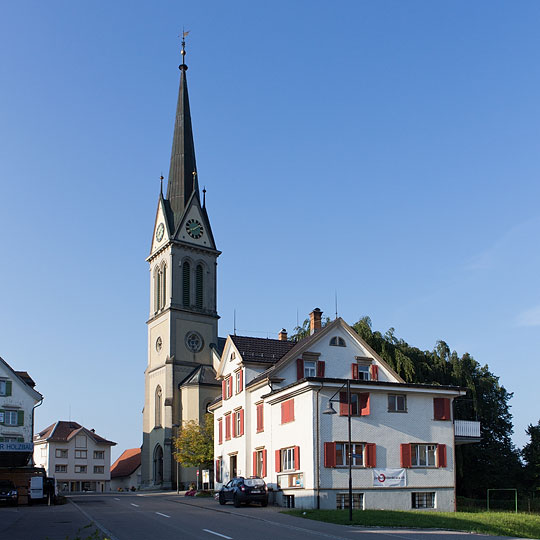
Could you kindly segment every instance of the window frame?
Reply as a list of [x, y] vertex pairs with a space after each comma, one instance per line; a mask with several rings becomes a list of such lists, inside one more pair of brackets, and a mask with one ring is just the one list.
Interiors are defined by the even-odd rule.
[[[2, 423], [7, 426], [18, 426], [18, 411], [16, 410], [9, 410], [5, 409], [3, 412], [3, 419], [1, 423]], [[15, 422], [9, 421], [14, 418]]]
[[[76, 449], [75, 452], [75, 459], [88, 459], [87, 454], [87, 450], [85, 449]], [[77, 455], [78, 454], [80, 455]]]
[[411, 492], [411, 509], [436, 509], [436, 492], [429, 492]]
[[[408, 413], [407, 404], [407, 394], [387, 394], [387, 400], [388, 412], [393, 413]], [[403, 409], [398, 408], [399, 398], [403, 398]], [[393, 398], [393, 409], [391, 406], [391, 399]]]
[[332, 346], [342, 347], [346, 347], [346, 341], [340, 336], [335, 336], [331, 338], [330, 341], [329, 345]]
[[67, 464], [55, 464], [55, 473], [67, 473]]
[[[7, 381], [5, 380], [0, 380], [0, 396], [7, 396]], [[3, 387], [3, 391], [2, 389]]]
[[[105, 458], [105, 451], [101, 450], [94, 450], [93, 453], [93, 459], [98, 460], [104, 460]], [[101, 454], [101, 458], [99, 455], [97, 454]]]
[[[345, 451], [348, 447], [348, 441], [336, 441], [336, 461], [335, 468], [348, 468], [348, 452]], [[353, 449], [353, 454], [358, 454], [357, 446], [361, 446], [361, 451], [362, 457], [361, 459], [362, 463], [360, 464], [356, 461], [360, 459], [353, 456], [353, 462], [351, 466], [354, 468], [366, 468], [366, 443], [362, 442], [353, 441], [351, 442]], [[338, 446], [342, 446], [341, 453], [342, 463], [338, 463]]]
[[[338, 492], [336, 495], [336, 509], [340, 510], [344, 510], [349, 508], [349, 494], [344, 492]], [[352, 500], [353, 505], [353, 509], [364, 510], [364, 503], [365, 497], [363, 492], [352, 492], [353, 499]], [[342, 501], [340, 505], [340, 500]]]
[[[105, 469], [103, 465], [94, 465], [93, 468], [93, 474], [103, 474], [105, 473]], [[102, 469], [100, 470], [95, 470], [97, 469]]]
[[[411, 443], [411, 468], [437, 468], [437, 444], [431, 443]], [[429, 464], [429, 459], [432, 454], [433, 460], [433, 464]], [[421, 464], [421, 458], [424, 457], [426, 464]], [[425, 456], [420, 456], [422, 452]]]
[[87, 472], [87, 465], [75, 465], [74, 472], [77, 474], [86, 474]]
[[303, 360], [304, 374], [304, 378], [311, 377], [316, 377], [317, 375], [317, 360], [305, 359], [307, 360]]
[[[296, 470], [295, 465], [296, 467], [295, 460], [295, 447], [290, 447], [281, 449], [281, 472], [293, 472]], [[290, 465], [292, 467], [286, 467], [286, 465]]]
[[68, 459], [69, 457], [69, 450], [67, 449], [62, 449], [58, 448], [56, 449], [55, 450], [55, 458], [64, 459]]

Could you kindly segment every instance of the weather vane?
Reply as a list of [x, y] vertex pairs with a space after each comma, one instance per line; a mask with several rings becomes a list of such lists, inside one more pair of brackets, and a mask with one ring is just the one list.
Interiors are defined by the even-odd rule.
[[189, 33], [191, 31], [185, 31], [183, 27], [181, 38], [182, 36], [182, 47], [181, 51], [182, 59], [182, 63], [180, 67], [181, 70], [186, 70], [187, 68], [185, 61], [186, 50], [185, 49], [185, 39]]

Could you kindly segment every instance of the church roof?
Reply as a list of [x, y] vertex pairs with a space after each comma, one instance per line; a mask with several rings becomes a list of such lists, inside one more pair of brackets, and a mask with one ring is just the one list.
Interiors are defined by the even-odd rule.
[[176, 230], [192, 193], [196, 191], [198, 197], [198, 184], [196, 176], [196, 162], [188, 93], [186, 72], [188, 67], [183, 63], [179, 67], [181, 71], [180, 83], [175, 122], [166, 197], [167, 205], [169, 212], [169, 221], [172, 230]]
[[141, 448], [132, 448], [124, 451], [118, 459], [113, 464], [110, 469], [111, 477], [112, 478], [124, 477], [133, 474], [141, 464]]
[[183, 386], [192, 385], [204, 385], [219, 386], [221, 383], [216, 380], [216, 373], [212, 366], [206, 365], [200, 365], [193, 370], [184, 380], [179, 383], [179, 388]]
[[243, 336], [231, 335], [231, 339], [241, 355], [243, 360], [247, 362], [251, 361], [270, 364], [274, 364], [297, 344], [291, 341]]

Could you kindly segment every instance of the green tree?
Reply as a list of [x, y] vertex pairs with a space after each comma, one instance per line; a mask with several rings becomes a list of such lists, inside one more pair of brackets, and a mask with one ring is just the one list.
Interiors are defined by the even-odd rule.
[[[289, 338], [289, 340], [296, 342], [307, 337], [309, 337], [310, 333], [310, 318], [305, 319], [301, 326], [294, 327], [293, 334]], [[321, 324], [322, 327], [326, 326], [330, 321], [329, 317], [324, 318], [326, 319], [322, 319]]]
[[214, 439], [213, 434], [214, 430], [213, 423], [213, 415], [208, 412], [205, 416], [204, 423], [200, 424], [192, 420], [184, 423], [180, 430], [178, 435], [173, 441], [175, 450], [174, 455], [175, 460], [183, 466], [189, 467], [202, 466], [206, 466], [211, 467], [214, 453]]
[[527, 489], [534, 491], [540, 489], [540, 419], [537, 425], [533, 426], [532, 424], [529, 425], [526, 431], [530, 438], [529, 443], [524, 446], [521, 452], [522, 457], [524, 461], [524, 483]]

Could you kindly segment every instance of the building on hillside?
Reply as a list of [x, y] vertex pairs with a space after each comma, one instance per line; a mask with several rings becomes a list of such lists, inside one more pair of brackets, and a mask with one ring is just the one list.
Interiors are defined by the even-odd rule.
[[18, 467], [28, 465], [33, 453], [34, 409], [43, 402], [43, 396], [34, 389], [35, 383], [26, 371], [16, 371], [0, 357], [0, 467]]
[[[228, 336], [221, 358], [214, 365], [222, 387], [222, 395], [209, 407], [215, 418], [215, 475], [217, 488], [237, 476], [260, 476], [278, 493], [279, 503], [304, 508], [334, 509], [348, 507], [349, 458], [352, 460], [353, 508], [388, 509], [435, 508], [442, 511], [453, 511], [455, 507], [455, 444], [479, 441], [480, 427], [478, 422], [465, 423], [472, 430], [459, 432], [463, 425], [453, 418], [452, 401], [465, 394], [465, 390], [457, 387], [407, 383], [339, 317], [321, 328], [321, 311], [317, 309], [310, 314], [311, 335], [295, 343], [287, 340], [286, 331], [281, 331], [279, 340], [234, 336]], [[351, 449], [348, 435], [349, 405], [351, 417]], [[349, 380], [351, 399], [348, 405], [346, 387]]]
[[48, 477], [54, 477], [59, 491], [64, 493], [90, 491], [104, 492], [110, 490], [110, 469], [111, 457], [110, 448], [117, 444], [100, 436], [92, 429], [88, 429], [73, 421], [58, 421], [38, 433], [34, 438], [34, 460], [37, 466], [45, 468]]
[[118, 459], [113, 464], [110, 469], [111, 480], [110, 485], [112, 491], [131, 491], [140, 489], [141, 483], [141, 448], [132, 448], [124, 451]]
[[185, 487], [196, 480], [195, 469], [177, 468], [174, 464], [172, 439], [186, 420], [202, 421], [208, 405], [221, 392], [213, 368], [213, 356], [218, 354], [223, 341], [218, 340], [217, 287], [217, 259], [220, 254], [216, 247], [205, 203], [205, 197], [200, 198], [186, 76], [187, 66], [184, 62], [185, 51], [183, 47], [179, 91], [169, 173], [166, 194], [159, 195], [150, 251], [148, 259], [150, 274], [150, 310], [147, 322], [148, 336], [148, 363], [145, 373], [145, 403], [143, 411], [143, 439], [141, 459], [143, 488], [170, 488], [179, 484]]

